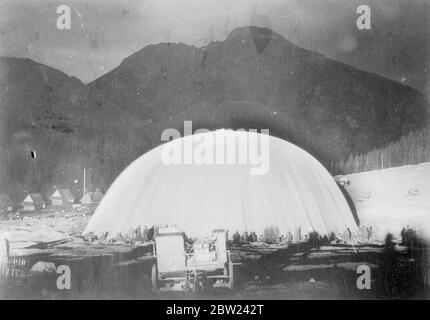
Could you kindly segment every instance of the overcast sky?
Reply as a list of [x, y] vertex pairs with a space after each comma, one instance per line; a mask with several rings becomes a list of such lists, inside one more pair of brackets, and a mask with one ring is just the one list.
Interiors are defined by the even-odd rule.
[[[114, 68], [127, 56], [151, 43], [164, 42], [180, 42], [202, 46], [213, 40], [223, 40], [231, 30], [239, 26], [254, 25], [270, 27], [297, 45], [320, 52], [329, 57], [367, 71], [375, 72], [412, 86], [430, 95], [429, 79], [430, 37], [430, 0], [234, 0], [64, 0], [60, 1], [40, 0], [0, 0], [0, 56], [27, 57], [56, 68], [87, 83]], [[56, 29], [57, 7], [62, 4], [69, 5], [72, 10], [72, 30], [60, 30]], [[357, 7], [364, 4], [371, 8], [372, 30], [358, 30], [356, 26]]]

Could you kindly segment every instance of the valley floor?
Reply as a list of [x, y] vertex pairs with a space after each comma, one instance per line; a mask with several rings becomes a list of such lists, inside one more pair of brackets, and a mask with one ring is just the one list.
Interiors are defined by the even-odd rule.
[[[0, 221], [0, 237], [10, 240], [12, 256], [25, 259], [27, 271], [38, 261], [52, 262], [56, 265], [69, 264], [74, 275], [71, 291], [61, 291], [56, 288], [57, 273], [31, 273], [27, 276], [11, 278], [0, 277], [0, 299], [26, 298], [47, 299], [125, 298], [130, 299], [202, 298], [245, 299], [355, 299], [428, 298], [429, 274], [429, 247], [424, 243], [412, 248], [398, 245], [386, 246], [381, 242], [359, 246], [337, 245], [312, 248], [305, 254], [304, 248], [296, 244], [281, 246], [246, 245], [238, 247], [231, 247], [233, 261], [240, 263], [236, 269], [237, 288], [232, 291], [218, 289], [189, 296], [182, 293], [155, 293], [151, 292], [150, 269], [154, 261], [150, 253], [150, 246], [131, 247], [125, 244], [107, 245], [97, 241], [93, 243], [84, 241], [80, 236], [90, 216], [71, 210], [64, 213], [46, 212], [41, 215], [28, 216], [21, 220]], [[348, 175], [350, 183], [346, 188], [357, 210], [360, 223], [372, 226], [382, 240], [388, 232], [392, 232], [398, 239], [401, 228], [408, 225], [416, 228], [423, 239], [429, 240], [430, 226], [430, 162], [418, 165]], [[372, 290], [359, 290], [356, 285], [358, 265], [368, 265], [372, 272]]]

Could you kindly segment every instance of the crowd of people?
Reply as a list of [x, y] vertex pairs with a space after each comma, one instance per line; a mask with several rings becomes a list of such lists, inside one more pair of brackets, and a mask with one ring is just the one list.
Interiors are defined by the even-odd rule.
[[310, 242], [328, 243], [332, 242], [339, 243], [348, 243], [354, 240], [360, 239], [359, 242], [365, 243], [369, 243], [374, 234], [373, 226], [363, 225], [353, 234], [349, 228], [346, 228], [342, 234], [336, 234], [332, 232], [331, 234], [323, 236], [312, 230], [303, 233], [301, 227], [297, 228], [293, 235], [290, 231], [285, 234], [281, 234], [277, 228], [268, 228], [264, 230], [264, 234], [257, 235], [255, 232], [246, 232], [240, 233], [237, 230], [229, 241], [233, 244], [238, 245], [242, 244], [255, 243], [280, 244], [286, 244], [294, 242]]
[[[233, 245], [237, 245], [253, 243], [282, 244], [286, 244], [294, 242], [306, 242], [321, 237], [319, 234], [311, 230], [306, 233], [302, 233], [302, 229], [299, 227], [294, 233], [288, 232], [285, 234], [281, 234], [277, 228], [273, 227], [274, 228], [266, 228], [262, 234], [258, 234], [254, 231], [248, 232], [246, 231], [241, 233], [237, 231], [230, 237], [227, 231], [226, 234], [226, 240]], [[135, 228], [130, 228], [128, 232], [124, 233], [119, 232], [112, 238], [107, 231], [101, 235], [100, 240], [108, 242], [122, 242], [134, 244], [149, 242], [155, 239], [156, 234], [161, 226], [155, 226], [149, 227], [140, 225]], [[342, 234], [336, 235], [332, 234], [327, 236], [327, 240], [336, 240], [342, 242], [351, 240], [354, 237], [351, 231], [348, 227]], [[358, 236], [365, 242], [369, 242], [369, 241], [373, 234], [372, 226], [361, 226], [358, 232]], [[186, 243], [192, 244], [193, 240], [184, 233], [184, 239]], [[411, 232], [403, 230], [402, 233], [402, 238], [404, 238], [404, 234]]]
[[[137, 243], [143, 243], [148, 242], [154, 240], [154, 236], [156, 231], [156, 226], [149, 227], [145, 226], [142, 228], [140, 224], [137, 228], [130, 228], [128, 232], [125, 233], [119, 232], [113, 237], [109, 238], [109, 232], [104, 232], [100, 237], [100, 241], [115, 242], [122, 242], [134, 244]], [[89, 239], [92, 240], [94, 239]]]
[[[291, 243], [295, 240], [290, 231], [286, 235], [282, 234], [280, 235], [275, 232], [265, 232], [265, 234], [259, 234], [258, 236], [256, 232], [244, 232], [241, 234], [237, 230], [229, 240], [230, 240], [232, 244], [239, 245], [241, 244], [256, 243], [283, 244]], [[298, 241], [304, 240], [299, 238]]]

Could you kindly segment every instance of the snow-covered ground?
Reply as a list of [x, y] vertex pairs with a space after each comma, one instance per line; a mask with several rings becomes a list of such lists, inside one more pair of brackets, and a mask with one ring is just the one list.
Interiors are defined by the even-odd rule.
[[[21, 220], [16, 220], [0, 221], [0, 235], [1, 249], [3, 249], [4, 239], [8, 239], [10, 243], [11, 254], [16, 255], [20, 255], [23, 248], [43, 242], [56, 241], [66, 239], [71, 239], [71, 235], [82, 232], [90, 217], [72, 210], [63, 214], [59, 214], [52, 213], [48, 214], [44, 213], [40, 214], [36, 214], [32, 217], [25, 217]], [[29, 250], [23, 250], [26, 252]]]
[[423, 163], [423, 164], [399, 167], [347, 175], [351, 184], [345, 187], [352, 199], [356, 207], [360, 223], [373, 225], [379, 235], [385, 234], [388, 232], [399, 234], [402, 227], [407, 225], [417, 228], [420, 233], [428, 239], [430, 239], [430, 163]]

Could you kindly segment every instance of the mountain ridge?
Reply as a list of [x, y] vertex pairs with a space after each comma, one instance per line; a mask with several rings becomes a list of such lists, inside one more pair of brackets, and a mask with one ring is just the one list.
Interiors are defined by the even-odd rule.
[[[378, 75], [362, 71], [297, 46], [268, 28], [243, 27], [232, 31], [224, 41], [214, 41], [201, 48], [180, 43], [163, 43], [146, 46], [124, 59], [119, 66], [87, 84], [58, 70], [29, 59], [11, 58], [0, 58], [0, 81], [1, 145], [7, 152], [0, 156], [1, 189], [24, 189], [38, 191], [53, 185], [71, 185], [74, 192], [79, 193], [79, 187], [72, 182], [79, 179], [83, 167], [93, 167], [91, 185], [107, 188], [119, 172], [138, 156], [161, 143], [161, 132], [168, 128], [183, 129], [184, 120], [193, 120], [193, 129], [241, 128], [269, 129], [272, 134], [296, 144], [314, 155], [329, 169], [331, 164], [347, 158], [351, 154], [359, 154], [387, 144], [428, 123], [428, 103], [419, 91]], [[41, 150], [37, 169], [28, 154], [31, 149]]]
[[[329, 113], [345, 113], [339, 119], [354, 129], [367, 122], [359, 116], [361, 106], [376, 117], [377, 122], [383, 122], [386, 115], [390, 114], [400, 125], [385, 136], [385, 132], [376, 132], [366, 140], [382, 138], [383, 144], [425, 124], [428, 116], [428, 104], [422, 94], [416, 90], [376, 74], [358, 70], [348, 65], [329, 59], [322, 55], [296, 46], [277, 33], [267, 28], [241, 27], [232, 31], [226, 40], [212, 42], [200, 48], [183, 44], [164, 43], [145, 47], [128, 57], [116, 68], [89, 84], [91, 92], [106, 97], [141, 119], [158, 121], [175, 116], [197, 104], [223, 103], [223, 101], [249, 101], [263, 104], [285, 113], [287, 117], [302, 119], [302, 126], [306, 125], [312, 113], [317, 113], [321, 117], [329, 117]], [[364, 152], [371, 147], [365, 144], [370, 142], [355, 141], [351, 144], [361, 144], [357, 151], [353, 146], [346, 152]], [[389, 106], [395, 100], [400, 100], [404, 97], [415, 106], [409, 108], [404, 103], [398, 107]], [[320, 118], [316, 116], [312, 120], [316, 126]], [[378, 103], [386, 110], [378, 111]], [[353, 109], [352, 113], [347, 110], [351, 105]], [[353, 96], [348, 101], [347, 95]], [[318, 103], [324, 107], [317, 108]], [[332, 92], [338, 87], [338, 92]]]

